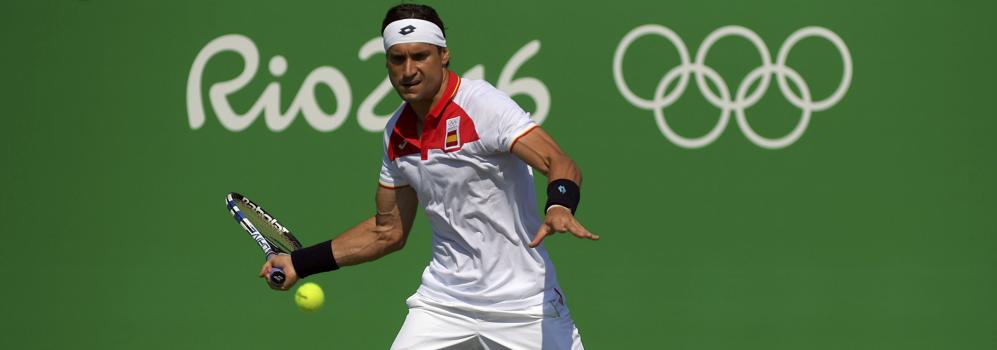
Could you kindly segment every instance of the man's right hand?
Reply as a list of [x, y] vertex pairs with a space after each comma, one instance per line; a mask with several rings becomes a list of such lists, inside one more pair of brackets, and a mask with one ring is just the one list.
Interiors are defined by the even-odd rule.
[[[298, 277], [294, 268], [290, 255], [284, 254], [275, 255], [265, 263], [264, 263], [258, 277], [264, 278], [267, 284], [271, 289], [278, 290], [288, 290], [298, 281]], [[275, 267], [282, 269], [285, 275], [285, 282], [280, 286], [274, 286], [269, 278], [271, 270]]]

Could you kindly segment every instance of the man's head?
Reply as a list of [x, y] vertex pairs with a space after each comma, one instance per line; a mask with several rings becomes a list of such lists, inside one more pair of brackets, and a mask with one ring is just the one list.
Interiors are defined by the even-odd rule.
[[386, 64], [390, 81], [403, 100], [410, 102], [431, 102], [436, 93], [440, 89], [449, 64], [449, 51], [446, 47], [445, 35], [443, 22], [434, 9], [426, 5], [402, 4], [389, 9], [382, 23], [382, 32], [387, 60]]

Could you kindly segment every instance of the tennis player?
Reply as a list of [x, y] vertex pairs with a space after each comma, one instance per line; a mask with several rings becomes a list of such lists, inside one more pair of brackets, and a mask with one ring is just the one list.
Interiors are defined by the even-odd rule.
[[[284, 268], [287, 280], [280, 289], [289, 289], [301, 277], [371, 261], [403, 248], [419, 206], [424, 210], [432, 229], [432, 260], [424, 270], [420, 288], [407, 301], [409, 312], [391, 349], [583, 349], [581, 339], [569, 313], [552, 264], [542, 242], [550, 233], [568, 232], [579, 238], [598, 240], [572, 216], [579, 205], [581, 176], [578, 167], [538, 125], [509, 97], [485, 81], [464, 79], [448, 69], [450, 55], [442, 21], [434, 9], [426, 5], [402, 4], [389, 9], [381, 25], [389, 79], [405, 103], [387, 123], [384, 135], [384, 154], [375, 199], [377, 214], [331, 240], [275, 258], [263, 265], [260, 275], [265, 277], [273, 266]], [[544, 219], [536, 206], [532, 167], [549, 178]]]

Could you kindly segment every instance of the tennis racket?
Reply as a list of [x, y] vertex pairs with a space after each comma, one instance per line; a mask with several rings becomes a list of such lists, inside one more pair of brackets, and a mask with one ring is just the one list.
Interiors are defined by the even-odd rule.
[[[257, 243], [264, 253], [267, 261], [277, 254], [288, 254], [301, 248], [301, 244], [286, 227], [279, 223], [276, 218], [271, 215], [258, 205], [239, 193], [231, 192], [226, 197], [226, 204], [229, 212], [240, 225]], [[286, 277], [282, 269], [274, 266], [268, 276], [272, 284], [279, 287], [283, 285]]]

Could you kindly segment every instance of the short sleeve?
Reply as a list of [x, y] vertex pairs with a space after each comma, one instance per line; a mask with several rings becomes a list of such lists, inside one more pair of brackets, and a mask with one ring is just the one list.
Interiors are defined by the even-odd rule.
[[495, 91], [487, 96], [487, 101], [490, 112], [488, 126], [484, 131], [483, 140], [488, 148], [500, 152], [508, 152], [517, 140], [535, 128], [537, 124], [531, 119], [530, 114], [526, 112], [510, 98], [500, 91]]
[[384, 187], [390, 188], [394, 188], [406, 186], [409, 184], [404, 178], [394, 161], [390, 160], [386, 154], [383, 157], [379, 178], [379, 184]]

